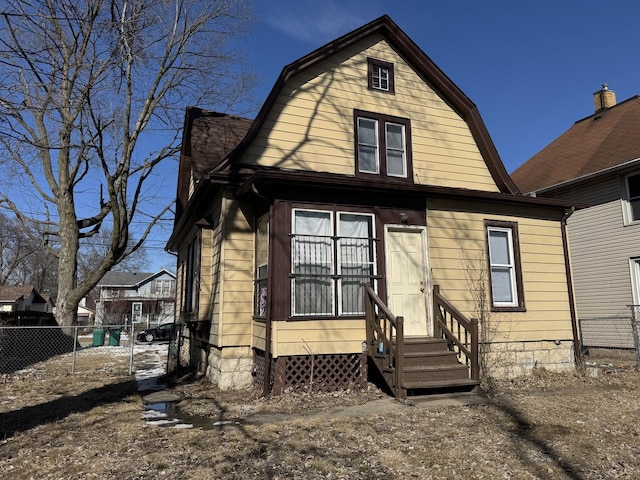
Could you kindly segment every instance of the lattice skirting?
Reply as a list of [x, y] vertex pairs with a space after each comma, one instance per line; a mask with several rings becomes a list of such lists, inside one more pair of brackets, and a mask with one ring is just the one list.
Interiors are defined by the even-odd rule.
[[[367, 383], [367, 360], [366, 353], [361, 354], [339, 354], [307, 356], [294, 356], [270, 358], [271, 366], [269, 383], [272, 394], [278, 395], [288, 390], [300, 391], [328, 392], [365, 387]], [[254, 350], [255, 379], [258, 386], [264, 385], [264, 378], [266, 370], [266, 359], [263, 351]]]

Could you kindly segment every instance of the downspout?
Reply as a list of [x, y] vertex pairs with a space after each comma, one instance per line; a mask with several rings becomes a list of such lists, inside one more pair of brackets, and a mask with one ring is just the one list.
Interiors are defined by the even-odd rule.
[[561, 226], [562, 238], [565, 261], [565, 267], [567, 282], [568, 295], [573, 336], [574, 354], [574, 358], [576, 365], [580, 365], [582, 361], [581, 356], [581, 347], [578, 335], [577, 315], [575, 305], [575, 300], [569, 251], [567, 229], [567, 220], [575, 211], [575, 207], [571, 207], [561, 219]]
[[[267, 309], [265, 323], [265, 339], [264, 362], [263, 394], [266, 398], [270, 393], [271, 357], [272, 317], [272, 283], [271, 266], [273, 258], [272, 254], [273, 248], [273, 243], [271, 240], [271, 224], [273, 216], [273, 210], [270, 205], [269, 212], [268, 259], [267, 284]], [[270, 200], [260, 194], [255, 185], [251, 184], [251, 189], [253, 193], [270, 204]]]

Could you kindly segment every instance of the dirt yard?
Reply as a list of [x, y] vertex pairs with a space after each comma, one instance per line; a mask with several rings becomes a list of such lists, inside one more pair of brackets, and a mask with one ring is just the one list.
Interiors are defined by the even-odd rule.
[[394, 402], [372, 385], [365, 391], [329, 395], [293, 394], [265, 399], [256, 391], [219, 392], [206, 382], [187, 375], [175, 379], [169, 391], [180, 395], [179, 412], [198, 419], [208, 429], [155, 427], [142, 419], [143, 402], [131, 377], [102, 376], [91, 372], [70, 375], [50, 364], [0, 378], [0, 471], [5, 479], [160, 479], [481, 479], [587, 479], [640, 478], [640, 374], [629, 357], [610, 358], [593, 356], [586, 360], [593, 362], [592, 375], [556, 374], [541, 371], [518, 381], [496, 383], [479, 405], [449, 406], [431, 402]]

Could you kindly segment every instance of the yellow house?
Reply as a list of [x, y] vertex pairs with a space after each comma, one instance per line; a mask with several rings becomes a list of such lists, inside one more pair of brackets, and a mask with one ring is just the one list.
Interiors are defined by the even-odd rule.
[[254, 121], [192, 108], [187, 110], [179, 175], [175, 227], [167, 247], [178, 254], [177, 307], [184, 326], [182, 360], [196, 366], [221, 388], [244, 388], [256, 382], [269, 393], [300, 387], [327, 390], [361, 384], [376, 370], [397, 396], [445, 389], [474, 387], [482, 374], [516, 376], [535, 368], [572, 369], [577, 338], [564, 222], [571, 211], [569, 202], [521, 196], [503, 165], [474, 104], [388, 16], [383, 16], [286, 66]]

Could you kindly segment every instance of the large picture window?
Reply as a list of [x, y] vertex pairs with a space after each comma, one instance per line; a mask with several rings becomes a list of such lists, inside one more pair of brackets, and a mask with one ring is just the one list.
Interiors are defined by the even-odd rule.
[[374, 226], [373, 215], [359, 213], [293, 209], [293, 227], [291, 248], [292, 260], [291, 274], [292, 280], [292, 316], [339, 316], [360, 315], [364, 314], [364, 294], [363, 283], [373, 283], [376, 274]]
[[492, 306], [494, 310], [504, 309], [509, 310], [524, 308], [524, 304], [518, 244], [517, 239], [517, 224], [509, 222], [486, 222], [487, 231], [488, 253]]
[[410, 180], [411, 176], [410, 125], [410, 120], [359, 111], [355, 111], [356, 175], [360, 176], [377, 175], [402, 180]]

